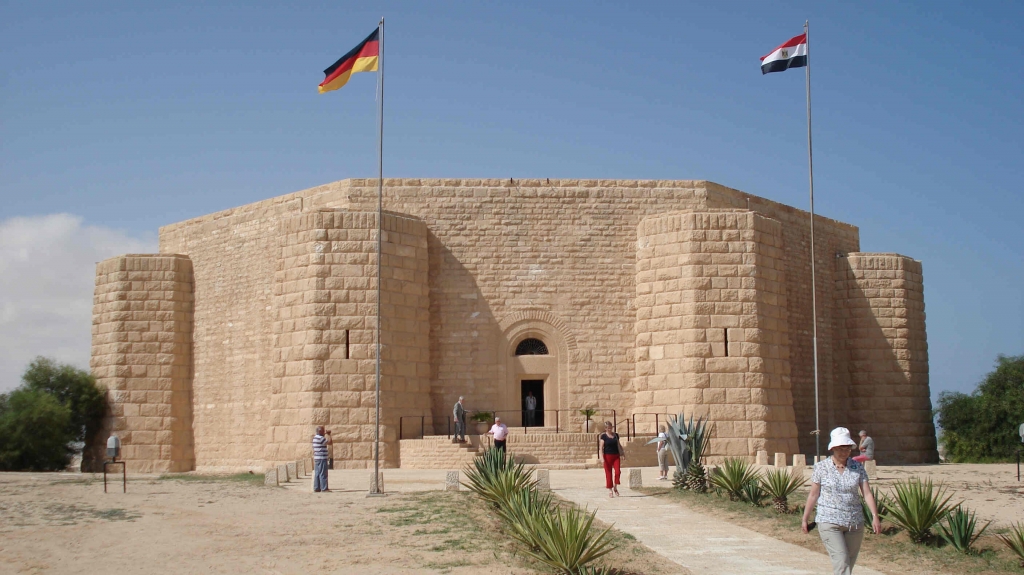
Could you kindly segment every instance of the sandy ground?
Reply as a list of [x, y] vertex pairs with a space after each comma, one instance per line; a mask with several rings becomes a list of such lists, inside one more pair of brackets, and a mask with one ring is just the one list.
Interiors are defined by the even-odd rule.
[[[154, 476], [129, 477], [128, 494], [120, 493], [121, 483], [111, 483], [105, 495], [102, 480], [90, 475], [68, 474], [0, 473], [0, 573], [223, 573], [286, 574], [312, 573], [363, 574], [450, 573], [460, 575], [482, 573], [528, 575], [544, 572], [514, 554], [512, 543], [502, 539], [496, 519], [469, 492], [443, 493], [444, 472], [386, 470], [385, 482], [388, 498], [366, 498], [369, 475], [364, 471], [331, 472], [332, 493], [311, 494], [308, 478], [281, 488], [263, 487], [259, 481], [161, 479]], [[607, 563], [637, 573], [652, 575], [683, 573], [683, 569], [624, 535], [618, 534], [619, 548]]]
[[[445, 471], [384, 470], [388, 498], [366, 498], [369, 473], [357, 470], [331, 472], [332, 494], [310, 494], [308, 479], [277, 489], [243, 481], [187, 481], [143, 476], [129, 478], [127, 495], [119, 492], [120, 485], [111, 483], [111, 493], [103, 494], [102, 482], [92, 475], [0, 473], [0, 573], [90, 573], [112, 569], [121, 573], [451, 573], [463, 575], [480, 572], [522, 574], [539, 573], [511, 555], [507, 545], [502, 545], [495, 521], [466, 494], [442, 493]], [[982, 517], [1003, 525], [1024, 519], [1024, 483], [1017, 483], [1014, 464], [880, 467], [875, 483], [886, 490], [895, 480], [916, 476], [942, 481]], [[612, 564], [639, 573], [678, 573], [684, 570], [630, 540], [622, 540], [625, 547]], [[601, 489], [602, 470], [551, 471], [552, 488], [574, 487]], [[644, 485], [658, 486], [656, 469], [644, 468]]]

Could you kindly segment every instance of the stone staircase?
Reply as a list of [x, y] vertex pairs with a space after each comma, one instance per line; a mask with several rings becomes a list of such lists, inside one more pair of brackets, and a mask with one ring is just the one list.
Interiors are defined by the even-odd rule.
[[474, 459], [482, 454], [480, 436], [466, 436], [466, 443], [453, 443], [451, 439], [445, 436], [426, 436], [421, 439], [400, 440], [400, 467], [416, 469], [461, 469], [472, 463]]

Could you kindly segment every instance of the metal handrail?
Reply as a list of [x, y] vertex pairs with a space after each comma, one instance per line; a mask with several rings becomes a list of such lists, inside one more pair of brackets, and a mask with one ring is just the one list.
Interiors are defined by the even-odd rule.
[[[425, 435], [425, 423], [427, 418], [432, 419], [432, 427], [437, 417], [431, 415], [408, 415], [399, 417], [399, 439], [422, 439]], [[526, 410], [522, 409], [514, 410], [494, 410], [481, 409], [477, 410], [467, 410], [467, 420], [471, 420], [473, 414], [486, 413], [490, 414], [489, 421], [493, 423], [494, 417], [504, 414], [525, 414]], [[579, 413], [580, 409], [557, 409], [535, 410], [544, 414], [553, 413], [555, 422], [555, 433], [572, 432], [561, 428], [562, 417], [558, 414], [565, 413]], [[419, 437], [405, 437], [405, 419], [419, 420]], [[610, 414], [613, 424], [613, 428], [617, 429], [617, 411], [613, 409], [597, 409], [597, 414]], [[445, 416], [448, 438], [452, 437], [453, 416]], [[530, 427], [523, 425], [516, 428], [522, 427], [524, 435], [529, 433]], [[625, 420], [628, 435], [629, 432], [629, 419]], [[586, 419], [594, 421], [591, 417]]]
[[671, 414], [656, 412], [635, 412], [631, 415], [632, 425], [632, 435], [629, 435], [629, 426], [627, 426], [627, 438], [631, 439], [634, 438], [638, 435], [637, 431], [636, 418], [637, 415], [654, 415], [655, 417], [654, 435], [657, 435], [660, 424], [660, 416], [665, 415], [667, 423]]

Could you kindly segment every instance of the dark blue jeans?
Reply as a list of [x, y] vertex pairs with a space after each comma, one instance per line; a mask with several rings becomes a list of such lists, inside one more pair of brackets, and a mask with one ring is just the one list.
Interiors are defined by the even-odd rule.
[[314, 491], [322, 491], [328, 489], [328, 459], [319, 459], [314, 461], [314, 468], [313, 487]]

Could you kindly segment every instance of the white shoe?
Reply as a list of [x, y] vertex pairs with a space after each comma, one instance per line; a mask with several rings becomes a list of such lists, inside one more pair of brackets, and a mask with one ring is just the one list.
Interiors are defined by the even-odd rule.
[[668, 480], [668, 478], [666, 477], [659, 477], [659, 480]]

